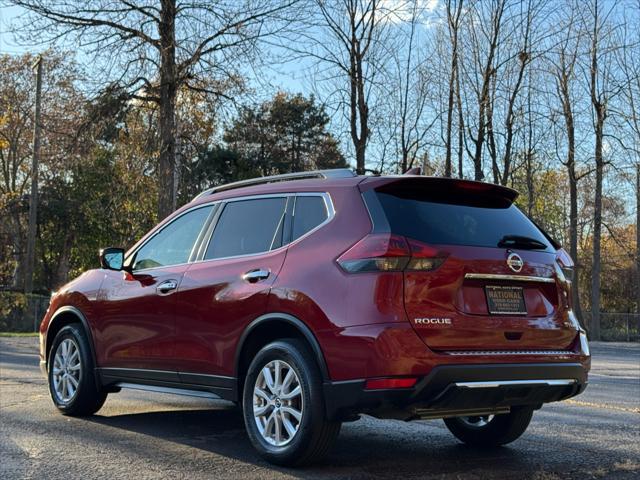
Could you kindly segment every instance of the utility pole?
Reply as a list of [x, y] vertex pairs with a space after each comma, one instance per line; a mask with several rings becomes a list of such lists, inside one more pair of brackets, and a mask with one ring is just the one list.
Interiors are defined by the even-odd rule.
[[31, 173], [31, 191], [29, 203], [28, 233], [27, 238], [27, 255], [24, 291], [28, 294], [33, 292], [33, 277], [35, 266], [35, 249], [37, 222], [38, 190], [38, 169], [40, 149], [41, 109], [42, 66], [42, 57], [39, 55], [33, 65], [36, 77], [36, 90], [34, 122], [33, 143], [32, 168]]

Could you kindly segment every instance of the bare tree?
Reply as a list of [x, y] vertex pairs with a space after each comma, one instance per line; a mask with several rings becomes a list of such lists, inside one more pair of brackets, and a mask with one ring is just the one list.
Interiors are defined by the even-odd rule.
[[[628, 153], [635, 167], [636, 213], [636, 312], [640, 314], [640, 228], [637, 227], [640, 223], [640, 17], [635, 16], [633, 22], [625, 22], [623, 31], [624, 37], [623, 47], [617, 51], [616, 64], [621, 73], [622, 89], [618, 106], [612, 113], [617, 116], [625, 138], [621, 139], [619, 134], [612, 137], [622, 145], [624, 151]], [[631, 6], [632, 11], [640, 11], [640, 0]]]
[[[507, 110], [504, 127], [505, 142], [501, 165], [498, 164], [495, 148], [496, 143], [492, 136], [490, 143], [492, 150], [491, 154], [494, 182], [506, 185], [509, 179], [511, 171], [513, 146], [515, 131], [515, 121], [517, 113], [517, 101], [520, 94], [527, 69], [532, 60], [531, 42], [534, 17], [539, 13], [540, 3], [535, 3], [531, 0], [527, 0], [526, 5], [520, 4], [520, 8], [525, 8], [524, 12], [520, 12], [518, 21], [519, 25], [516, 31], [522, 42], [513, 58], [517, 63], [515, 79], [507, 94]], [[492, 127], [490, 131], [492, 135], [494, 131]]]
[[591, 288], [591, 337], [596, 340], [600, 339], [601, 252], [603, 217], [603, 185], [604, 171], [606, 163], [604, 151], [605, 122], [608, 117], [608, 106], [609, 102], [619, 89], [612, 81], [613, 74], [611, 70], [612, 66], [611, 57], [616, 48], [615, 41], [615, 31], [611, 24], [611, 15], [616, 3], [610, 4], [608, 10], [603, 11], [598, 0], [594, 0], [588, 6], [587, 10], [589, 18], [585, 19], [585, 23], [589, 25], [590, 59], [587, 70], [588, 74], [589, 96], [592, 108], [595, 146], [594, 151], [595, 173], [593, 232], [593, 254]]
[[159, 134], [160, 140], [158, 170], [159, 193], [158, 216], [162, 219], [175, 208], [176, 130], [176, 96], [182, 87], [208, 91], [213, 95], [224, 95], [229, 84], [238, 81], [242, 63], [250, 59], [260, 38], [275, 33], [280, 27], [283, 14], [296, 0], [278, 0], [266, 4], [246, 1], [224, 0], [218, 2], [162, 0], [158, 3], [150, 0], [95, 0], [90, 3], [83, 0], [64, 0], [53, 2], [46, 0], [9, 0], [9, 3], [23, 8], [28, 12], [27, 16], [14, 26], [14, 30], [25, 43], [54, 41], [62, 38], [74, 41], [94, 57], [94, 65], [104, 65], [100, 75], [107, 80], [121, 82], [136, 97], [155, 102], [159, 110]]
[[474, 180], [480, 180], [484, 179], [483, 166], [483, 149], [486, 139], [487, 129], [491, 122], [491, 90], [497, 72], [495, 62], [501, 36], [501, 32], [507, 1], [503, 0], [492, 0], [489, 5], [478, 3], [472, 5], [469, 19], [470, 47], [472, 58], [467, 61], [468, 66], [466, 74], [473, 88], [477, 105], [475, 134], [471, 131], [471, 127], [467, 121], [467, 133], [473, 144], [473, 149], [468, 151], [474, 163]]
[[360, 175], [366, 172], [366, 152], [372, 129], [372, 104], [377, 100], [373, 90], [379, 87], [376, 83], [380, 70], [382, 38], [385, 34], [388, 21], [388, 12], [383, 12], [380, 8], [380, 0], [312, 0], [309, 8], [314, 10], [310, 18], [300, 20], [300, 27], [294, 36], [290, 36], [282, 47], [293, 54], [293, 60], [304, 59], [312, 61], [314, 70], [313, 76], [314, 88], [320, 98], [328, 105], [334, 105], [334, 110], [345, 117], [349, 137], [354, 149], [356, 164], [356, 170]]
[[[461, 109], [459, 89], [460, 84], [459, 79], [459, 35], [463, 9], [464, 0], [447, 0], [446, 8], [447, 24], [451, 48], [450, 70], [449, 74], [446, 128], [445, 132], [446, 136], [445, 143], [446, 152], [445, 159], [445, 176], [449, 177], [452, 176], [452, 145], [454, 108]], [[459, 124], [459, 152], [462, 153], [462, 143], [461, 136], [463, 133], [463, 127]], [[458, 163], [458, 175], [462, 179], [462, 155], [459, 156]], [[462, 113], [459, 111], [460, 119]]]
[[402, 174], [412, 168], [425, 146], [425, 137], [438, 118], [437, 114], [427, 116], [428, 101], [432, 92], [433, 76], [429, 65], [426, 60], [428, 47], [423, 24], [426, 8], [418, 2], [413, 2], [408, 8], [398, 12], [401, 23], [395, 27], [398, 31], [393, 40], [384, 45], [388, 52], [389, 61], [389, 79], [386, 83], [385, 101], [391, 104], [389, 109], [393, 124], [392, 129], [399, 156], [399, 169]]
[[577, 172], [576, 163], [576, 127], [575, 123], [573, 86], [576, 74], [576, 66], [580, 44], [580, 30], [576, 20], [577, 11], [575, 2], [569, 10], [569, 18], [564, 22], [560, 22], [559, 40], [546, 56], [551, 65], [551, 73], [555, 87], [555, 95], [560, 104], [564, 130], [564, 140], [566, 151], [566, 157], [561, 161], [566, 168], [569, 182], [570, 204], [569, 227], [569, 234], [570, 254], [575, 263], [572, 280], [572, 302], [578, 318], [582, 320], [579, 291], [578, 230], [578, 182], [580, 178]]

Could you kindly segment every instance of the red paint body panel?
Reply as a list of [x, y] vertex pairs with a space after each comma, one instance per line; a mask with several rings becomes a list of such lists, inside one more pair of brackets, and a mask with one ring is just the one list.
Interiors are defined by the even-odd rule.
[[302, 319], [313, 331], [374, 323], [407, 322], [403, 307], [403, 281], [401, 272], [377, 274], [349, 275], [338, 266], [336, 259], [359, 239], [366, 235], [371, 229], [371, 223], [356, 189], [343, 190], [329, 190], [336, 208], [335, 218], [312, 235], [290, 245], [282, 272], [273, 286], [269, 307], [269, 312], [283, 312]]
[[99, 309], [96, 309], [96, 303], [105, 275], [105, 270], [89, 270], [65, 285], [53, 295], [49, 306], [44, 316], [39, 328], [40, 338], [40, 361], [46, 361], [45, 347], [54, 339], [46, 337], [52, 319], [56, 313], [68, 306], [76, 308], [82, 313], [91, 325], [95, 325], [99, 314]]
[[[518, 250], [526, 264], [520, 274], [556, 279], [554, 283], [535, 284], [513, 283], [524, 288], [527, 316], [489, 316], [483, 286], [494, 283], [463, 278], [466, 273], [510, 273], [505, 262], [505, 249], [436, 245], [448, 258], [438, 269], [430, 272], [406, 272], [346, 273], [335, 261], [374, 228], [361, 192], [399, 179], [395, 178], [356, 178], [290, 181], [231, 190], [199, 199], [172, 214], [135, 245], [139, 244], [181, 212], [195, 205], [242, 196], [297, 192], [329, 193], [335, 209], [335, 217], [312, 234], [267, 254], [206, 261], [145, 271], [135, 275], [104, 270], [90, 270], [63, 288], [54, 298], [40, 328], [45, 339], [52, 317], [61, 307], [72, 306], [82, 312], [91, 330], [98, 367], [141, 368], [227, 376], [236, 376], [235, 363], [241, 337], [250, 322], [266, 313], [291, 315], [306, 325], [317, 340], [331, 381], [396, 376], [426, 376], [435, 366], [492, 363], [581, 362], [588, 371], [589, 359], [579, 348], [577, 325], [565, 300], [568, 287], [557, 275], [554, 254]], [[563, 350], [567, 353], [547, 355], [454, 355], [445, 352], [457, 350]], [[243, 273], [260, 267], [271, 271], [268, 279], [251, 284], [242, 279]], [[158, 295], [155, 287], [167, 278], [179, 281], [179, 288], [170, 295]], [[450, 317], [451, 325], [417, 325], [413, 320], [419, 317]], [[491, 190], [508, 197], [513, 191], [493, 186]]]
[[557, 362], [579, 362], [588, 363], [588, 358], [581, 353], [577, 347], [567, 350], [566, 354], [556, 355], [499, 355], [457, 356], [434, 353], [426, 347], [409, 323], [401, 323], [364, 325], [317, 333], [319, 341], [323, 345], [332, 380], [342, 381], [360, 378], [403, 376], [427, 376], [437, 365], [444, 365]]
[[[554, 283], [467, 279], [465, 274], [514, 274], [505, 263], [508, 253], [505, 249], [465, 246], [435, 246], [440, 251], [447, 255], [446, 261], [437, 270], [429, 272], [405, 272], [405, 303], [409, 319], [424, 317], [451, 318], [451, 324], [420, 324], [412, 323], [427, 345], [436, 350], [512, 350], [567, 349], [576, 337], [575, 327], [567, 319], [567, 308], [560, 303], [559, 288], [553, 267], [555, 255], [551, 253], [521, 250], [516, 251], [525, 260], [525, 265], [519, 275], [552, 279]], [[522, 287], [528, 315], [489, 315], [484, 286], [505, 285]]]
[[[277, 278], [286, 254], [286, 246], [270, 253], [236, 258], [204, 261], [192, 264], [186, 273], [181, 286], [176, 295], [177, 299], [175, 354], [176, 365], [179, 371], [230, 376], [234, 375], [236, 349], [243, 331], [249, 323], [266, 311], [270, 287]], [[269, 278], [251, 284], [242, 278], [243, 274], [254, 269], [265, 269], [271, 272]]]
[[174, 354], [175, 332], [175, 316], [176, 294], [162, 295], [155, 290], [159, 284], [167, 280], [175, 280], [179, 284], [188, 265], [174, 266], [142, 271], [133, 275], [125, 272], [106, 271], [106, 276], [95, 306], [99, 312], [94, 329], [97, 362], [101, 367], [136, 368], [167, 370], [175, 370]]

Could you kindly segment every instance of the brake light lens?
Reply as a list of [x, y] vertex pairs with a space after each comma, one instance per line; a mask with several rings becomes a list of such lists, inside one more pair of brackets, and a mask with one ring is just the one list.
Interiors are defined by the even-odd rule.
[[414, 386], [417, 382], [417, 378], [381, 378], [377, 379], [368, 379], [365, 384], [365, 390], [397, 389], [400, 388], [410, 388]]
[[338, 258], [338, 263], [342, 269], [349, 273], [376, 272], [385, 272], [409, 270], [430, 271], [440, 266], [446, 258], [435, 249], [427, 245], [412, 239], [408, 239], [402, 236], [388, 233], [381, 234], [368, 234]]
[[560, 268], [564, 276], [566, 281], [572, 282], [573, 278], [574, 267], [574, 263], [568, 252], [562, 248], [557, 252], [556, 258], [556, 262]]

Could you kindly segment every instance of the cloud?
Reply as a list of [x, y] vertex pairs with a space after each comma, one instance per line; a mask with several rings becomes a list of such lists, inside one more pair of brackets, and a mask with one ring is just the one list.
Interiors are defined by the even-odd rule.
[[415, 14], [419, 22], [420, 21], [427, 23], [427, 17], [434, 12], [438, 5], [439, 0], [380, 0], [379, 5], [379, 9], [382, 14], [381, 21], [392, 23], [401, 23], [411, 21]]

